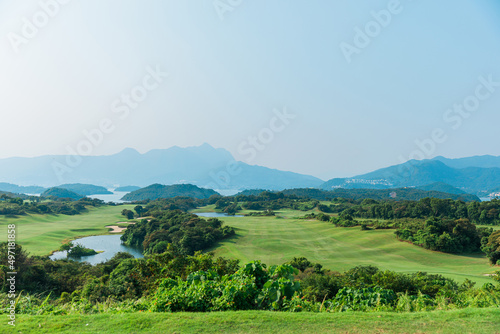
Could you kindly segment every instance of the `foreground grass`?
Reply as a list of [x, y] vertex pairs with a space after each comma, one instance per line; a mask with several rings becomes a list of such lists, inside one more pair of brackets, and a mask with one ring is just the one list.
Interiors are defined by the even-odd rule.
[[0, 325], [0, 332], [27, 333], [172, 333], [311, 333], [484, 333], [500, 333], [500, 308], [492, 309], [468, 309], [452, 311], [441, 311], [418, 313], [390, 313], [384, 312], [362, 313], [355, 312], [330, 314], [326, 313], [297, 313], [250, 311], [210, 313], [146, 313], [57, 316], [19, 316], [15, 328], [9, 328], [4, 320]]
[[[80, 237], [96, 235], [108, 234], [109, 229], [104, 226], [127, 220], [121, 214], [122, 209], [133, 209], [134, 205], [125, 205], [121, 206], [105, 206], [97, 208], [90, 208], [88, 212], [73, 216], [61, 215], [28, 215], [11, 218], [0, 217], [0, 224], [4, 226], [7, 224], [16, 224], [16, 241], [32, 255], [46, 255], [59, 248], [63, 241], [68, 241]], [[7, 234], [4, 233], [5, 240], [1, 241], [6, 241]]]
[[294, 258], [303, 256], [314, 262], [321, 263], [324, 267], [332, 270], [343, 271], [359, 265], [373, 265], [385, 270], [392, 270], [400, 272], [409, 272], [424, 271], [430, 273], [441, 274], [461, 282], [467, 278], [481, 285], [492, 281], [486, 274], [494, 272], [497, 268], [490, 266], [484, 254], [456, 255], [430, 251], [396, 239], [393, 230], [375, 230], [361, 231], [360, 227], [346, 228], [336, 227], [330, 223], [313, 220], [296, 219], [297, 216], [303, 216], [306, 212], [283, 210], [278, 213], [279, 217], [226, 217], [220, 218], [228, 225], [236, 228], [236, 236], [218, 243], [212, 250], [219, 256], [237, 259], [244, 263], [254, 260], [260, 260], [267, 264], [281, 264]]

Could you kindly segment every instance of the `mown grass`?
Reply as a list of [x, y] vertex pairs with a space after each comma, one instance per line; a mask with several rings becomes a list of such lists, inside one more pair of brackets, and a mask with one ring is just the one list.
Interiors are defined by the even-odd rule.
[[314, 220], [294, 219], [307, 213], [290, 210], [284, 210], [277, 213], [280, 217], [225, 217], [221, 218], [226, 224], [236, 228], [236, 236], [219, 243], [212, 249], [217, 255], [240, 260], [244, 263], [257, 259], [268, 264], [281, 264], [294, 258], [303, 256], [314, 262], [321, 263], [324, 267], [332, 270], [343, 271], [359, 265], [373, 265], [383, 269], [405, 272], [423, 271], [440, 274], [455, 279], [460, 282], [467, 278], [481, 285], [492, 281], [486, 274], [493, 272], [499, 268], [490, 266], [486, 257], [482, 253], [465, 255], [456, 255], [430, 251], [396, 239], [393, 230], [375, 230], [361, 231], [360, 227], [346, 228], [336, 227], [330, 223]]
[[[105, 206], [97, 208], [89, 208], [88, 212], [73, 216], [61, 215], [31, 215], [19, 216], [16, 218], [6, 218], [0, 215], [0, 225], [15, 224], [16, 226], [16, 241], [32, 255], [46, 255], [59, 248], [64, 241], [68, 241], [79, 237], [108, 234], [109, 229], [104, 226], [113, 225], [119, 222], [126, 221], [126, 218], [121, 215], [121, 211], [126, 208], [132, 210], [134, 205], [124, 205], [122, 206]], [[2, 235], [4, 236], [2, 241], [6, 241], [7, 235], [6, 231]]]
[[[404, 272], [426, 271], [432, 273], [438, 273], [461, 281], [468, 278], [480, 284], [493, 281], [484, 274], [492, 273], [496, 268], [489, 266], [487, 259], [481, 254], [462, 256], [429, 251], [407, 243], [398, 241], [394, 236], [394, 230], [377, 230], [361, 231], [359, 227], [349, 228], [336, 228], [331, 224], [314, 220], [304, 220], [295, 218], [311, 212], [303, 212], [292, 210], [282, 210], [276, 214], [280, 217], [225, 217], [221, 219], [237, 229], [237, 236], [220, 243], [213, 249], [217, 255], [240, 259], [243, 263], [258, 259], [268, 264], [280, 264], [290, 260], [294, 257], [304, 256], [314, 262], [319, 262], [329, 269], [343, 271], [358, 265], [374, 265], [380, 268]], [[27, 249], [32, 255], [45, 255], [59, 248], [62, 242], [83, 236], [108, 234], [109, 229], [104, 226], [127, 220], [119, 213], [125, 208], [132, 209], [133, 205], [92, 208], [86, 213], [74, 216], [56, 215], [29, 215], [16, 218], [0, 218], [1, 225], [15, 223], [17, 227], [17, 242]], [[195, 212], [213, 211], [213, 206], [196, 209]]]
[[141, 313], [53, 316], [18, 316], [16, 328], [10, 328], [6, 320], [0, 323], [0, 332], [29, 333], [147, 333], [299, 333], [451, 333], [500, 333], [500, 308], [488, 309], [470, 309], [413, 313], [370, 312], [366, 313], [353, 312], [347, 313], [297, 313], [254, 311], [203, 313]]

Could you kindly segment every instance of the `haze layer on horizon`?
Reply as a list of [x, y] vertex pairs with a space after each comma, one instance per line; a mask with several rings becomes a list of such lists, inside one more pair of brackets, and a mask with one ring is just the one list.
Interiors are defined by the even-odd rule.
[[0, 138], [3, 144], [0, 157], [79, 153], [108, 156], [129, 146], [142, 152], [160, 148], [196, 146], [205, 142], [229, 150], [236, 159], [252, 164], [313, 175], [325, 179], [359, 174], [414, 158], [430, 158], [440, 155], [452, 158], [485, 154], [500, 155], [497, 136], [500, 119], [500, 5], [496, 0], [473, 1], [458, 0], [380, 1], [360, 2], [348, 1], [212, 1], [153, 1], [111, 0], [107, 1], [3, 0], [0, 4], [0, 108], [2, 115]]

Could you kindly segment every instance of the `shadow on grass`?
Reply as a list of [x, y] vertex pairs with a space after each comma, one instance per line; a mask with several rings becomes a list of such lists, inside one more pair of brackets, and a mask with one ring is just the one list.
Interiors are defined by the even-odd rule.
[[10, 218], [15, 219], [20, 217], [18, 216], [27, 216], [27, 214], [5, 214], [4, 217], [6, 218]]
[[68, 231], [75, 232], [96, 232], [100, 230], [97, 228], [83, 228], [81, 229], [71, 229]]
[[428, 249], [418, 245], [410, 241], [396, 238], [398, 241], [410, 244], [411, 245], [425, 250], [431, 252], [439, 253], [443, 254], [452, 255], [459, 257], [466, 258], [480, 259], [484, 259], [487, 260], [486, 254], [480, 251], [479, 252], [469, 253], [450, 253], [434, 250]]
[[238, 240], [239, 240], [243, 237], [242, 236], [238, 234], [238, 230], [242, 230], [238, 228], [234, 228], [236, 234], [227, 238], [217, 241], [213, 246], [205, 250], [208, 252], [214, 251], [218, 248], [222, 246], [222, 242], [236, 244]]

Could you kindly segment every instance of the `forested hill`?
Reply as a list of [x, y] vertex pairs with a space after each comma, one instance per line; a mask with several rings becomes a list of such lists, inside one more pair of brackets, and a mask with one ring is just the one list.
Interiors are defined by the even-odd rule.
[[0, 191], [19, 194], [39, 194], [46, 190], [47, 189], [42, 187], [36, 186], [21, 186], [9, 183], [4, 182], [0, 182]]
[[58, 188], [65, 189], [81, 195], [84, 196], [103, 194], [112, 194], [112, 192], [108, 191], [105, 187], [93, 185], [91, 184], [84, 184], [76, 183], [74, 184], [64, 184], [57, 187]]
[[114, 191], [119, 192], [130, 192], [141, 189], [141, 187], [135, 186], [122, 186], [115, 189], [114, 190]]
[[423, 186], [418, 187], [418, 189], [429, 191], [435, 191], [452, 194], [457, 194], [462, 195], [467, 193], [457, 188], [445, 183], [441, 182], [436, 182], [431, 184]]
[[[429, 198], [450, 199], [467, 201], [481, 201], [477, 196], [469, 194], [453, 194], [436, 191], [431, 191], [412, 188], [382, 189], [336, 189], [328, 191], [310, 188], [302, 188], [300, 189], [288, 189], [281, 192], [287, 195], [295, 195], [299, 197], [305, 197], [320, 200], [330, 200], [334, 198], [361, 199], [368, 198], [376, 200], [418, 200], [429, 197]], [[245, 191], [238, 194], [239, 195], [256, 195], [254, 191]]]
[[55, 188], [50, 188], [41, 194], [41, 197], [46, 197], [51, 198], [49, 197], [60, 198], [67, 198], [75, 200], [78, 200], [85, 197], [81, 195], [69, 190], [61, 188], [53, 187]]
[[160, 198], [189, 197], [199, 199], [206, 199], [213, 195], [220, 195], [213, 190], [202, 188], [189, 184], [184, 184], [168, 185], [154, 184], [129, 193], [124, 196], [121, 200], [127, 201], [131, 201], [154, 200]]
[[9, 192], [7, 191], [0, 191], [0, 201], [4, 200], [7, 198], [19, 198], [23, 200], [31, 199], [35, 198], [35, 197], [23, 194]]

